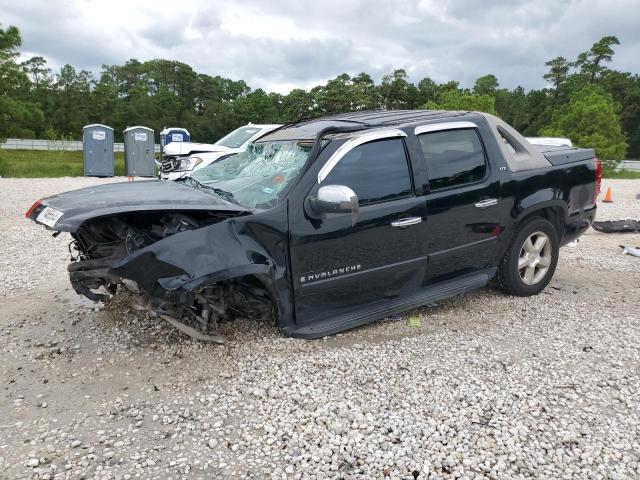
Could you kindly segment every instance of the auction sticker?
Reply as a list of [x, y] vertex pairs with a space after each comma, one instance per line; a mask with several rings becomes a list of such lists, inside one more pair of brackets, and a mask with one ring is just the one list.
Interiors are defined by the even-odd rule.
[[53, 228], [58, 220], [63, 214], [62, 212], [50, 207], [46, 207], [46, 208], [42, 210], [36, 219], [36, 221], [43, 224]]

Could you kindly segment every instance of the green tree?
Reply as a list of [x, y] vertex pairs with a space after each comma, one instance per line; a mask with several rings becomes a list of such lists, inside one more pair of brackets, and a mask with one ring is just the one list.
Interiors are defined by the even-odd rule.
[[437, 97], [439, 100], [441, 96], [449, 92], [456, 92], [461, 94], [465, 92], [463, 90], [460, 86], [460, 82], [452, 80], [442, 84], [438, 85]]
[[593, 45], [590, 50], [579, 54], [574, 65], [579, 69], [581, 74], [587, 78], [590, 83], [594, 82], [599, 75], [600, 77], [607, 68], [604, 64], [611, 62], [614, 52], [612, 46], [621, 44], [617, 37], [611, 35], [603, 37], [595, 43]]
[[622, 128], [629, 140], [628, 158], [640, 158], [640, 76], [625, 72], [620, 72], [612, 70], [608, 70], [598, 83], [612, 95], [617, 104], [621, 106], [620, 112], [620, 117]]
[[301, 89], [293, 89], [289, 94], [285, 95], [282, 100], [281, 115], [284, 122], [290, 122], [307, 118], [313, 116], [314, 103], [313, 96], [305, 90]]
[[279, 101], [280, 99], [278, 95], [268, 94], [262, 89], [258, 89], [244, 96], [237, 98], [234, 103], [234, 112], [239, 123], [236, 126], [250, 122], [255, 123], [272, 123], [277, 122], [279, 115]]
[[427, 102], [432, 101], [436, 101], [438, 97], [439, 93], [439, 88], [435, 81], [428, 77], [426, 77], [419, 81], [417, 88], [418, 92], [418, 104], [423, 105]]
[[202, 141], [213, 142], [219, 139], [227, 133], [242, 124], [235, 116], [233, 104], [229, 102], [220, 102], [207, 100], [198, 115], [191, 117], [186, 125], [192, 135], [192, 138]]
[[72, 65], [64, 65], [56, 76], [56, 80], [53, 86], [54, 90], [52, 93], [53, 99], [52, 111], [48, 112], [47, 123], [62, 135], [74, 138], [80, 138], [83, 126], [98, 120], [93, 114], [91, 93], [93, 85], [93, 78], [91, 73], [85, 70], [77, 71]]
[[[51, 90], [54, 79], [51, 73], [51, 69], [47, 67], [47, 62], [42, 56], [35, 56], [21, 63], [23, 69], [28, 76], [30, 81], [30, 85], [27, 89], [28, 93], [19, 96], [24, 100], [30, 101], [33, 105], [37, 105], [42, 112], [42, 119], [48, 118], [50, 112], [54, 109], [53, 98], [51, 94]], [[41, 137], [44, 133], [46, 128], [44, 121], [39, 121], [34, 127], [34, 136]]]
[[370, 110], [380, 108], [380, 97], [374, 82], [369, 74], [362, 72], [351, 79], [352, 98], [353, 102], [352, 106], [354, 110]]
[[312, 91], [316, 105], [322, 114], [332, 114], [351, 111], [354, 100], [351, 77], [348, 74], [344, 73], [328, 81], [326, 85], [314, 88]]
[[554, 100], [546, 88], [539, 90], [530, 90], [526, 95], [526, 110], [528, 118], [525, 125], [522, 125], [519, 130], [525, 135], [536, 136], [541, 128], [549, 124], [554, 110]]
[[37, 105], [29, 100], [31, 83], [22, 65], [17, 64], [16, 60], [19, 55], [17, 49], [21, 43], [21, 37], [18, 29], [14, 26], [10, 26], [6, 29], [0, 28], [0, 142], [9, 137], [35, 137], [35, 131], [41, 126], [43, 119], [43, 113]]
[[438, 102], [429, 101], [423, 108], [432, 109], [453, 110], [476, 111], [495, 114], [495, 98], [488, 95], [479, 95], [461, 92], [457, 90], [448, 90], [441, 94]]
[[33, 88], [36, 89], [50, 87], [53, 81], [51, 74], [51, 69], [46, 67], [47, 63], [46, 60], [40, 56], [36, 56], [29, 59], [21, 64], [28, 74], [30, 78]]
[[511, 125], [517, 130], [522, 131], [528, 126], [530, 120], [529, 105], [527, 101], [526, 93], [523, 87], [519, 86], [512, 91], [505, 89], [500, 89], [495, 92], [495, 109], [499, 117]]
[[624, 158], [627, 148], [626, 138], [621, 129], [620, 121], [613, 98], [600, 87], [589, 85], [571, 94], [569, 103], [554, 113], [550, 125], [541, 129], [540, 134], [546, 136], [560, 136], [570, 138], [576, 146], [594, 148], [598, 157], [605, 162], [605, 166], [610, 168], [616, 165], [617, 161]]
[[378, 89], [380, 93], [382, 106], [388, 109], [400, 109], [415, 108], [418, 97], [418, 89], [407, 80], [407, 72], [403, 69], [397, 69], [391, 74], [387, 74], [383, 76], [382, 81]]
[[567, 81], [571, 65], [564, 57], [559, 56], [545, 63], [549, 70], [543, 77], [546, 81], [552, 84], [554, 89], [554, 98], [558, 97], [562, 88], [563, 88]]
[[312, 100], [313, 115], [326, 115], [358, 110], [366, 110], [380, 107], [380, 99], [375, 84], [369, 75], [365, 73], [361, 73], [354, 77], [344, 73], [334, 78], [329, 80], [326, 84], [315, 87], [310, 92]]
[[112, 126], [117, 126], [116, 122], [118, 109], [121, 103], [121, 99], [119, 95], [118, 84], [116, 78], [115, 67], [106, 65], [102, 65], [102, 69], [99, 80], [96, 83], [93, 91], [92, 102], [96, 123], [101, 123]]
[[473, 88], [473, 93], [477, 95], [483, 95], [495, 97], [499, 86], [498, 80], [496, 76], [492, 74], [488, 74], [477, 79]]

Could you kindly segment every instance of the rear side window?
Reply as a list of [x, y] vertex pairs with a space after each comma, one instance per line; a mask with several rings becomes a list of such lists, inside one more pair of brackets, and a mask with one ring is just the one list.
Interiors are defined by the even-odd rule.
[[476, 129], [463, 129], [426, 133], [418, 136], [426, 162], [430, 186], [432, 190], [472, 183], [482, 180], [486, 173], [486, 161], [483, 147]]
[[402, 139], [390, 139], [371, 142], [359, 146], [348, 152], [334, 167], [323, 181], [322, 185], [342, 185], [350, 187], [358, 197], [360, 205], [364, 205], [406, 197], [412, 195], [412, 189], [408, 164]]

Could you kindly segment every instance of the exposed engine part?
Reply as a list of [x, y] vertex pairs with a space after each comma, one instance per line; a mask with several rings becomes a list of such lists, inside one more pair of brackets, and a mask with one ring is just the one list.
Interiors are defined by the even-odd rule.
[[186, 231], [196, 229], [222, 221], [231, 215], [218, 214], [214, 216], [204, 213], [190, 212], [189, 215], [177, 212], [166, 213], [158, 212], [134, 212], [131, 213], [96, 219], [85, 223], [77, 232], [72, 235], [74, 239], [71, 246], [78, 252], [78, 259], [85, 260], [103, 258], [121, 258], [164, 238]]
[[[87, 287], [78, 292], [92, 299], [103, 301], [116, 294], [117, 286], [131, 294], [131, 305], [135, 310], [153, 313], [192, 338], [209, 343], [224, 343], [224, 338], [218, 331], [220, 323], [232, 321], [237, 318], [249, 318], [260, 321], [275, 322], [275, 311], [274, 306], [266, 290], [262, 288], [255, 279], [246, 278], [207, 286], [195, 293], [192, 304], [178, 304], [151, 297], [143, 292], [135, 282], [126, 279], [107, 284], [105, 294], [96, 293]], [[88, 263], [97, 264], [96, 260], [72, 264]], [[92, 284], [93, 289], [99, 288]]]
[[208, 284], [191, 291], [183, 291], [167, 289], [156, 295], [156, 278], [178, 276], [184, 273], [170, 264], [155, 260], [150, 253], [141, 253], [126, 266], [136, 272], [148, 271], [148, 275], [137, 276], [135, 281], [119, 270], [121, 260], [154, 243], [185, 231], [194, 230], [219, 222], [238, 214], [231, 213], [183, 212], [136, 212], [97, 219], [86, 223], [73, 234], [76, 257], [68, 267], [71, 282], [75, 291], [94, 301], [105, 301], [117, 293], [118, 288], [131, 294], [133, 308], [151, 312], [193, 338], [207, 342], [222, 343], [223, 339], [218, 330], [219, 324], [241, 317], [262, 320], [270, 320], [275, 318], [275, 308], [269, 295], [257, 278], [250, 276]]
[[[231, 321], [239, 317], [250, 318], [261, 321], [274, 321], [274, 308], [268, 293], [254, 282], [246, 279], [240, 281], [226, 282], [205, 287], [200, 292], [196, 293], [193, 308], [187, 308], [183, 305], [172, 305], [165, 303], [158, 307], [153, 309], [156, 314], [186, 334], [201, 341], [217, 343], [223, 343], [224, 339], [218, 332], [219, 323]], [[150, 300], [151, 305], [155, 302]]]

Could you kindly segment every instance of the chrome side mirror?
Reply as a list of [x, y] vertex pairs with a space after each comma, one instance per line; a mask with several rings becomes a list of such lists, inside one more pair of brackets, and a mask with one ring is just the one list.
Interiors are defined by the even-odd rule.
[[359, 208], [358, 197], [352, 189], [346, 186], [340, 185], [327, 185], [319, 188], [317, 196], [309, 198], [309, 203], [313, 211], [321, 216], [328, 213], [351, 213], [352, 219], [352, 226], [355, 225]]

